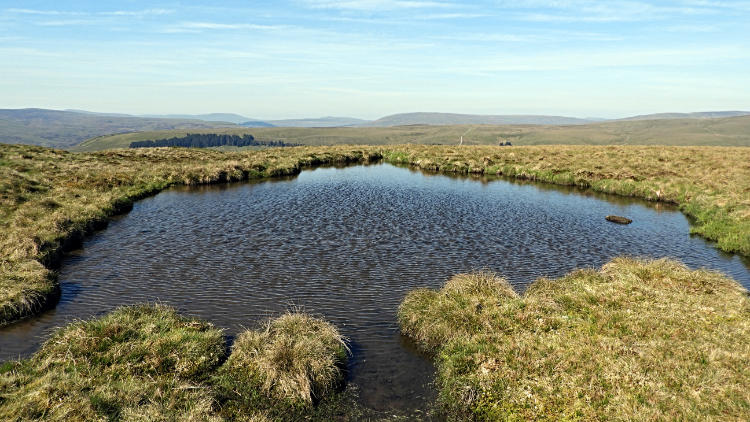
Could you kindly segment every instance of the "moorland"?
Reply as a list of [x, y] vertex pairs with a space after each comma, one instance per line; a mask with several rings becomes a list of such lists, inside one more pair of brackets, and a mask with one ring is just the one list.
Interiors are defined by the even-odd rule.
[[404, 144], [457, 145], [462, 135], [472, 129], [463, 139], [463, 145], [496, 145], [508, 142], [515, 146], [544, 145], [618, 145], [729, 146], [743, 147], [750, 146], [750, 116], [711, 119], [681, 119], [614, 121], [587, 124], [563, 125], [414, 125], [383, 127], [289, 128], [224, 128], [220, 129], [149, 131], [104, 136], [88, 140], [69, 149], [75, 152], [89, 152], [115, 148], [127, 148], [132, 142], [182, 137], [195, 133], [199, 134], [216, 133], [242, 136], [246, 134], [254, 136], [258, 141], [277, 142], [309, 146], [344, 145], [400, 145]]
[[[138, 140], [161, 139], [196, 130], [112, 135], [85, 142], [78, 153], [29, 145], [0, 145], [0, 324], [7, 324], [53, 307], [60, 293], [54, 273], [64, 251], [77, 247], [85, 235], [106, 226], [109, 217], [128, 210], [134, 201], [177, 184], [202, 184], [297, 174], [304, 166], [378, 160], [409, 165], [429, 171], [489, 174], [583, 187], [602, 192], [674, 203], [695, 220], [691, 231], [714, 241], [721, 250], [750, 255], [750, 149], [731, 145], [748, 145], [750, 116], [731, 119], [611, 122], [565, 127], [476, 127], [461, 147], [454, 144], [467, 126], [309, 129], [219, 129], [237, 135], [248, 133], [259, 139], [335, 144], [365, 139], [370, 145], [310, 146], [244, 151], [174, 148], [111, 149]], [[673, 261], [615, 259], [601, 269], [579, 270], [559, 280], [539, 280], [521, 297], [500, 278], [486, 274], [457, 275], [440, 291], [418, 290], [406, 298], [399, 314], [403, 331], [436, 356], [441, 403], [449, 419], [522, 420], [564, 417], [568, 420], [615, 419], [736, 420], [750, 417], [747, 364], [750, 354], [750, 298], [736, 282], [709, 271], [687, 269]], [[271, 320], [227, 352], [222, 334], [205, 321], [190, 320], [166, 308], [125, 308], [109, 315], [62, 329], [31, 359], [7, 363], [0, 370], [0, 413], [12, 421], [44, 417], [73, 420], [151, 418], [198, 420], [256, 420], [310, 417], [312, 391], [333, 392], [341, 374], [330, 368], [325, 387], [315, 387], [315, 376], [303, 371], [289, 376], [305, 388], [290, 388], [275, 396], [278, 364], [255, 363], [230, 364], [274, 342]], [[342, 351], [338, 337], [328, 335], [323, 342], [282, 336], [286, 345], [318, 344], [304, 348], [340, 370]], [[584, 140], [605, 145], [528, 145], [536, 139], [553, 144]], [[294, 355], [271, 358], [289, 368]], [[237, 379], [248, 379], [249, 391], [231, 383]], [[513, 142], [512, 148], [495, 146], [500, 140]], [[414, 145], [444, 141], [453, 145]], [[669, 146], [688, 143], [719, 146]], [[243, 375], [239, 367], [255, 368]]]

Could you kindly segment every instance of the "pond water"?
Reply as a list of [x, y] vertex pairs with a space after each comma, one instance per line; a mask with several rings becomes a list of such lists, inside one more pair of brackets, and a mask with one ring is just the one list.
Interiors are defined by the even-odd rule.
[[[415, 287], [438, 287], [455, 273], [485, 268], [507, 277], [520, 291], [539, 276], [558, 277], [580, 267], [598, 267], [617, 255], [676, 257], [692, 268], [705, 267], [725, 272], [750, 288], [750, 264], [747, 259], [718, 251], [711, 243], [689, 234], [689, 221], [674, 207], [571, 188], [479, 177], [437, 175], [381, 164], [365, 166], [313, 169], [293, 178], [171, 189], [136, 203], [132, 211], [113, 220], [107, 229], [85, 240], [83, 247], [66, 257], [58, 275], [63, 293], [59, 306], [44, 315], [0, 329], [0, 360], [33, 354], [51, 330], [77, 318], [89, 318], [125, 304], [159, 301], [215, 323], [232, 335], [286, 309], [301, 308], [336, 324], [351, 341], [349, 384], [357, 386], [363, 406], [380, 411], [419, 412], [436, 399], [430, 384], [435, 370], [428, 359], [397, 333], [396, 311], [402, 298]], [[607, 214], [623, 215], [635, 221], [626, 227], [605, 221]]]

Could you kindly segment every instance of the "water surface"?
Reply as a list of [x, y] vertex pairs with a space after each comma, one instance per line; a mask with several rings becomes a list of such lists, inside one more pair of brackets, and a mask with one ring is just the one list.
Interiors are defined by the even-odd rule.
[[[363, 404], [377, 410], [413, 411], [425, 408], [436, 396], [430, 385], [435, 368], [398, 334], [396, 319], [397, 306], [408, 292], [419, 287], [439, 287], [450, 275], [475, 269], [489, 269], [506, 277], [520, 290], [539, 276], [558, 277], [578, 267], [598, 267], [616, 255], [676, 257], [693, 268], [706, 267], [726, 272], [748, 287], [750, 282], [748, 261], [719, 251], [703, 239], [689, 235], [689, 222], [675, 207], [550, 185], [429, 174], [384, 164], [343, 168], [318, 168], [293, 178], [171, 189], [136, 203], [131, 212], [114, 220], [107, 229], [87, 239], [83, 247], [66, 258], [58, 276], [64, 293], [58, 307], [40, 317], [0, 329], [0, 359], [31, 355], [51, 330], [76, 318], [89, 318], [125, 304], [159, 301], [208, 320], [234, 334], [288, 308], [301, 308], [335, 323], [351, 341], [353, 353], [348, 381], [358, 386]], [[634, 219], [634, 223], [625, 227], [603, 220], [610, 213]]]

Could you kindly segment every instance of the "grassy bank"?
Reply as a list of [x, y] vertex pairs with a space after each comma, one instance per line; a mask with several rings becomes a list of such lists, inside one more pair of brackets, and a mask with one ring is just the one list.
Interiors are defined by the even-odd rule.
[[343, 381], [347, 347], [338, 331], [328, 323], [303, 314], [287, 314], [268, 322], [258, 331], [248, 330], [240, 335], [229, 356], [223, 332], [206, 322], [178, 315], [173, 309], [159, 305], [125, 307], [101, 318], [72, 324], [53, 335], [32, 358], [24, 361], [7, 363], [0, 369], [0, 419], [10, 421], [43, 420], [88, 421], [101, 420], [250, 421], [311, 419], [321, 414], [312, 405], [332, 395]]
[[109, 216], [128, 210], [134, 201], [175, 184], [199, 184], [296, 174], [302, 166], [338, 162], [350, 162], [380, 158], [377, 150], [364, 148], [284, 149], [235, 154], [201, 150], [168, 148], [109, 151], [92, 154], [76, 154], [39, 147], [0, 145], [0, 325], [40, 311], [53, 305], [59, 294], [53, 271], [65, 250], [78, 246], [85, 234], [105, 226]]
[[746, 420], [750, 418], [750, 367], [750, 297], [736, 282], [712, 271], [691, 271], [680, 264], [669, 260], [650, 261], [618, 258], [598, 270], [579, 270], [557, 280], [539, 279], [520, 297], [504, 280], [486, 272], [454, 276], [440, 291], [422, 289], [411, 292], [399, 308], [402, 332], [416, 339], [423, 347], [436, 352], [441, 402], [455, 420], [640, 420]]
[[743, 148], [695, 147], [619, 147], [565, 146], [509, 147], [457, 147], [406, 145], [386, 147], [363, 146], [309, 147], [274, 149], [236, 153], [177, 148], [110, 150], [94, 153], [74, 153], [31, 146], [0, 145], [0, 325], [10, 322], [53, 306], [59, 294], [53, 271], [64, 251], [79, 245], [85, 234], [104, 226], [111, 215], [128, 210], [134, 201], [175, 184], [199, 184], [296, 174], [303, 166], [340, 162], [354, 162], [384, 158], [389, 162], [409, 164], [430, 171], [504, 175], [553, 183], [584, 186], [598, 191], [677, 203], [688, 214], [697, 218], [692, 231], [715, 241], [722, 250], [750, 254], [750, 150]]
[[473, 147], [466, 148], [412, 145], [383, 150], [385, 159], [392, 162], [408, 163], [419, 168], [433, 171], [493, 174], [557, 184], [582, 186], [596, 191], [678, 204], [682, 211], [696, 220], [691, 232], [716, 241], [719, 248], [725, 251], [750, 255], [750, 149], [714, 147], [672, 147], [650, 146], [643, 147], [599, 146]]

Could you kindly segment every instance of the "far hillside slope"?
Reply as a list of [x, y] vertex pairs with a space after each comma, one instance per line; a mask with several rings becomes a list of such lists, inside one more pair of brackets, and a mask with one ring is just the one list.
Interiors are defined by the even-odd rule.
[[507, 125], [526, 124], [549, 125], [574, 124], [581, 124], [592, 123], [588, 120], [569, 117], [555, 116], [525, 115], [477, 115], [446, 113], [438, 113], [419, 112], [415, 113], [406, 113], [387, 116], [377, 120], [359, 125], [362, 127], [383, 127], [407, 125], [459, 125], [464, 124], [487, 125]]
[[179, 129], [211, 129], [223, 127], [234, 126], [230, 123], [215, 122], [211, 123], [198, 120], [158, 119], [106, 116], [76, 112], [39, 109], [0, 109], [0, 143], [13, 144], [26, 144], [57, 148], [67, 148], [94, 137], [112, 134], [145, 131], [153, 131]]
[[136, 117], [149, 118], [172, 119], [181, 119], [198, 120], [214, 122], [228, 122], [238, 124], [249, 121], [253, 121], [258, 119], [246, 117], [232, 113], [208, 113], [210, 114], [192, 115], [185, 114], [163, 115], [140, 115]]
[[750, 115], [750, 112], [744, 111], [716, 111], [714, 112], [704, 112], [682, 113], [661, 113], [646, 115], [641, 115], [617, 120], [623, 121], [646, 120], [684, 119], [709, 119], [741, 116]]
[[329, 117], [294, 119], [272, 120], [262, 120], [277, 127], [339, 127], [365, 124], [369, 122], [369, 121], [361, 119], [346, 117], [337, 117], [327, 116]]
[[296, 128], [267, 127], [263, 128], [230, 128], [197, 130], [178, 130], [121, 134], [89, 140], [71, 149], [71, 151], [96, 151], [114, 148], [126, 148], [134, 141], [154, 140], [185, 136], [189, 133], [250, 134], [260, 141], [282, 141], [286, 143], [312, 146], [327, 145], [374, 145], [421, 144], [458, 145], [462, 136], [464, 145], [497, 145], [509, 142], [514, 146], [535, 145], [624, 145], [727, 146], [750, 147], [750, 115], [718, 119], [647, 120], [641, 121], [612, 121], [583, 125], [443, 125], [419, 125], [388, 127]]

